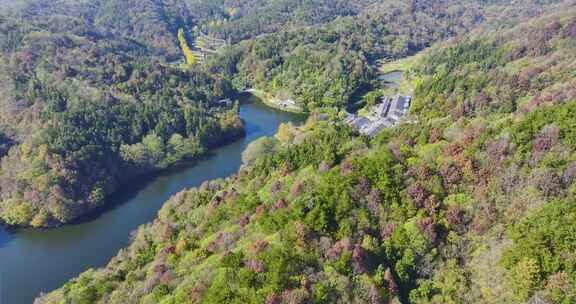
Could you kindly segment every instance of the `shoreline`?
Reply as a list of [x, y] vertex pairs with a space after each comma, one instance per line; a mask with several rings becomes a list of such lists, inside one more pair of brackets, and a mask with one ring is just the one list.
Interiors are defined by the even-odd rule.
[[257, 89], [249, 89], [238, 93], [241, 94], [250, 94], [258, 99], [259, 101], [268, 106], [275, 109], [286, 112], [298, 114], [306, 114], [310, 112], [308, 112], [299, 107], [288, 107], [282, 106], [275, 102], [276, 99], [270, 96], [267, 92]]
[[[122, 249], [129, 245], [130, 233], [143, 225], [153, 223], [167, 201], [173, 196], [185, 189], [200, 187], [203, 183], [223, 179], [238, 173], [238, 169], [241, 165], [241, 152], [254, 140], [263, 136], [273, 136], [280, 124], [291, 122], [298, 125], [304, 123], [305, 117], [273, 109], [257, 101], [249, 102], [245, 98], [240, 110], [242, 119], [245, 123], [246, 136], [216, 149], [212, 149], [200, 159], [185, 161], [154, 174], [154, 178], [145, 177], [129, 180], [130, 184], [119, 189], [102, 209], [93, 210], [87, 215], [73, 222], [54, 229], [34, 229], [2, 227], [0, 231], [0, 255], [4, 262], [0, 264], [4, 271], [5, 291], [2, 298], [8, 303], [32, 303], [41, 293], [56, 290], [88, 269], [104, 267]], [[26, 289], [18, 288], [25, 285]]]
[[[154, 178], [178, 169], [187, 166], [210, 156], [214, 150], [232, 143], [239, 139], [244, 138], [247, 134], [244, 120], [242, 119], [242, 128], [234, 131], [230, 134], [225, 135], [220, 142], [207, 146], [205, 152], [190, 158], [181, 159], [163, 168], [158, 168], [147, 170], [130, 177], [124, 182], [119, 183], [117, 189], [107, 194], [104, 201], [110, 200], [121, 193], [120, 189], [124, 187], [133, 187], [146, 179]], [[104, 203], [89, 208], [65, 223], [57, 222], [37, 227], [30, 225], [10, 225], [0, 218], [0, 225], [10, 229], [23, 229], [50, 230], [78, 224], [94, 219], [109, 209], [114, 208], [116, 204], [103, 202]], [[281, 107], [267, 100], [260, 94], [253, 91], [247, 92], [240, 92], [234, 97], [238, 97], [244, 94], [249, 94], [257, 98], [257, 101], [269, 107], [280, 111], [297, 114], [306, 114], [309, 112]], [[253, 101], [244, 101], [240, 100], [240, 104], [249, 103]], [[264, 91], [255, 90], [260, 93], [266, 94]]]
[[124, 181], [118, 183], [117, 188], [105, 195], [103, 203], [88, 208], [67, 222], [51, 222], [44, 226], [22, 225], [13, 225], [9, 224], [4, 220], [0, 218], [0, 225], [10, 229], [23, 229], [46, 230], [57, 229], [66, 226], [79, 224], [93, 219], [97, 217], [107, 210], [115, 207], [115, 203], [108, 203], [112, 198], [121, 194], [121, 188], [128, 187], [133, 187], [139, 184], [146, 179], [158, 177], [170, 172], [172, 170], [177, 170], [209, 157], [214, 150], [232, 143], [246, 136], [245, 122], [242, 120], [243, 127], [233, 131], [232, 134], [223, 134], [222, 140], [215, 144], [211, 144], [205, 147], [205, 151], [199, 154], [189, 158], [184, 158], [176, 161], [168, 165], [164, 168], [154, 168], [142, 171], [131, 176]]

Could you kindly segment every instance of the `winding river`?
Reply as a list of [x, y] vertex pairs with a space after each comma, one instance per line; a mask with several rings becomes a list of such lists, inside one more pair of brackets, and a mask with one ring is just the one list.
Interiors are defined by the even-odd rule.
[[47, 292], [59, 287], [70, 279], [89, 268], [103, 266], [123, 247], [128, 245], [130, 233], [140, 225], [152, 221], [163, 203], [174, 194], [186, 188], [197, 186], [207, 180], [225, 177], [236, 172], [241, 164], [241, 153], [250, 142], [259, 137], [273, 135], [281, 122], [303, 123], [305, 116], [276, 110], [257, 102], [241, 105], [241, 116], [246, 124], [246, 137], [214, 150], [210, 156], [194, 163], [167, 171], [161, 175], [136, 182], [111, 198], [110, 207], [77, 223], [51, 230], [0, 228], [0, 304], [20, 304], [30, 303], [42, 292]]

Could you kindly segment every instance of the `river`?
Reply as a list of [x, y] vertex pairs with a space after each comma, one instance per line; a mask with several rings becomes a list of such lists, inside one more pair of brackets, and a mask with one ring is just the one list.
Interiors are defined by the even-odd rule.
[[250, 142], [259, 137], [273, 135], [281, 122], [303, 123], [305, 116], [276, 110], [257, 102], [241, 105], [241, 116], [246, 124], [246, 137], [214, 150], [210, 156], [189, 165], [169, 170], [160, 175], [126, 187], [110, 199], [109, 207], [76, 223], [59, 228], [47, 230], [31, 229], [14, 229], [0, 228], [0, 304], [20, 304], [30, 303], [42, 292], [47, 292], [62, 286], [65, 282], [90, 268], [103, 266], [122, 248], [128, 245], [130, 233], [140, 225], [152, 221], [165, 201], [181, 190], [199, 185], [205, 181], [228, 176], [236, 172], [241, 164], [241, 153]]

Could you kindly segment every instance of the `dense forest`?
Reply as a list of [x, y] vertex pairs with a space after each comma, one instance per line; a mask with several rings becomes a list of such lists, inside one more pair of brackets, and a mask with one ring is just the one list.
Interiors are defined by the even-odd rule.
[[[120, 251], [105, 268], [88, 270], [59, 289], [37, 299], [37, 303], [441, 303], [572, 303], [576, 302], [576, 38], [576, 11], [569, 0], [561, 10], [535, 17], [532, 10], [529, 19], [513, 26], [515, 9], [505, 23], [478, 28], [474, 32], [431, 47], [414, 62], [408, 74], [414, 86], [411, 122], [384, 131], [375, 138], [360, 136], [335, 114], [313, 114], [304, 126], [283, 125], [275, 137], [257, 140], [243, 153], [244, 167], [232, 177], [205, 183], [198, 188], [182, 191], [166, 203], [153, 223], [144, 225], [134, 234], [129, 247]], [[261, 53], [267, 48], [253, 48], [255, 44], [297, 34], [288, 31], [239, 45]], [[302, 36], [323, 32], [323, 26], [301, 31]], [[478, 1], [493, 5], [506, 1]], [[499, 9], [499, 17], [506, 16], [506, 10]], [[281, 39], [287, 44], [294, 40]]]
[[[221, 53], [208, 63], [211, 71], [227, 74], [236, 89], [255, 88], [271, 93], [281, 99], [294, 99], [304, 111], [312, 111], [325, 107], [344, 108], [357, 101], [358, 95], [374, 86], [375, 73], [374, 64], [376, 60], [390, 61], [412, 55], [446, 38], [465, 33], [485, 24], [506, 26], [520, 18], [538, 13], [547, 6], [537, 1], [530, 1], [510, 12], [508, 1], [456, 1], [448, 0], [439, 2], [429, 1], [347, 1], [345, 5], [340, 1], [304, 1], [302, 7], [315, 6], [306, 12], [314, 16], [305, 18], [317, 22], [324, 20], [322, 16], [336, 7], [342, 6], [341, 14], [333, 14], [332, 18], [323, 23], [311, 26], [299, 19], [301, 6], [287, 14], [295, 26], [283, 27], [278, 31], [241, 42]], [[228, 27], [237, 31], [250, 33], [244, 28], [250, 24], [266, 32], [266, 28], [258, 27], [262, 22], [274, 27], [283, 20], [274, 13], [280, 4], [291, 1], [271, 1], [270, 5], [254, 14], [247, 14], [238, 20], [232, 18], [222, 25], [208, 24], [207, 31], [218, 31]], [[230, 38], [235, 36], [225, 32], [221, 37]], [[269, 18], [276, 21], [266, 23]]]
[[237, 106], [221, 107], [216, 101], [232, 93], [230, 83], [220, 75], [208, 73], [200, 68], [192, 69], [166, 63], [166, 59], [152, 42], [148, 45], [112, 32], [101, 32], [89, 22], [91, 17], [74, 17], [74, 10], [67, 11], [65, 6], [56, 6], [71, 14], [63, 15], [43, 7], [35, 16], [33, 7], [24, 11], [25, 18], [10, 14], [0, 19], [0, 157], [0, 219], [11, 225], [53, 226], [68, 222], [105, 202], [105, 198], [122, 184], [137, 176], [171, 165], [183, 159], [197, 157], [209, 148], [238, 136], [243, 132]]
[[[294, 98], [304, 110], [313, 111], [323, 108], [345, 108], [361, 93], [372, 88], [375, 75], [373, 64], [376, 59], [391, 60], [408, 56], [446, 38], [463, 34], [485, 25], [508, 26], [526, 17], [540, 14], [559, 5], [561, 1], [529, 1], [517, 8], [508, 1], [452, 0], [439, 1], [413, 0], [409, 2], [360, 0], [356, 1], [298, 0], [245, 1], [152, 0], [130, 1], [108, 0], [30, 0], [8, 1], [2, 0], [0, 14], [0, 219], [11, 225], [53, 226], [68, 222], [105, 202], [105, 198], [123, 183], [136, 176], [171, 165], [182, 159], [199, 156], [209, 148], [243, 133], [237, 107], [221, 108], [217, 101], [248, 88], [260, 89], [280, 98]], [[201, 65], [189, 47], [198, 33], [226, 39], [231, 44], [218, 50]]]

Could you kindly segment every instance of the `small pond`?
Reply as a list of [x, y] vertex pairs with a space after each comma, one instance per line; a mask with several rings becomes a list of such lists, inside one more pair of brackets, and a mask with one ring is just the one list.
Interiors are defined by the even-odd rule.
[[388, 88], [398, 88], [401, 86], [403, 79], [403, 72], [401, 71], [394, 71], [386, 73], [385, 73], [379, 76], [378, 79], [383, 81], [387, 89]]

